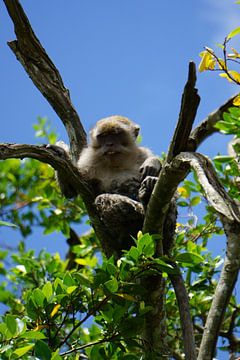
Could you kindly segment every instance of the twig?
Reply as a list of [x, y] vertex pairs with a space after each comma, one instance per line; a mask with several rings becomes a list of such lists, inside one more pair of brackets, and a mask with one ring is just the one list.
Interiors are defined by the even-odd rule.
[[72, 353], [85, 349], [85, 348], [100, 344], [107, 342], [109, 342], [113, 340], [117, 337], [119, 336], [119, 334], [115, 334], [110, 337], [101, 339], [93, 342], [88, 343], [74, 349], [72, 349], [60, 354], [60, 356], [65, 356]]

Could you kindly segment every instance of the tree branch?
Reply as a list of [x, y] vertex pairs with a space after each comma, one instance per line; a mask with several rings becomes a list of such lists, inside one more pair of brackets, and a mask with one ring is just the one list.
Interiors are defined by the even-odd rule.
[[69, 92], [64, 86], [62, 79], [57, 69], [47, 54], [39, 41], [33, 31], [26, 15], [18, 0], [3, 0], [6, 6], [9, 14], [13, 21], [17, 40], [9, 42], [8, 44], [32, 80], [35, 85], [50, 104], [56, 112], [62, 121], [66, 129], [69, 139], [72, 157], [74, 162], [76, 162], [83, 147], [86, 143], [86, 135], [78, 115], [71, 102]]
[[205, 326], [198, 356], [198, 360], [211, 360], [214, 355], [220, 328], [228, 303], [237, 280], [240, 267], [240, 244], [239, 240], [240, 228], [240, 223], [236, 221], [231, 221], [223, 216], [221, 218], [227, 238], [227, 251], [224, 264], [211, 306]]
[[91, 189], [89, 185], [83, 178], [78, 168], [74, 166], [67, 156], [66, 158], [62, 153], [60, 157], [55, 151], [45, 145], [39, 145], [41, 146], [34, 145], [20, 144], [0, 143], [0, 160], [3, 160], [13, 158], [17, 158], [21, 159], [28, 158], [32, 158], [48, 164], [52, 166], [55, 170], [60, 171], [63, 175], [77, 190], [81, 195], [87, 204], [93, 203], [93, 198]]
[[190, 134], [187, 149], [189, 151], [196, 151], [200, 144], [208, 137], [214, 133], [219, 131], [215, 126], [215, 125], [218, 121], [222, 119], [223, 113], [228, 111], [229, 108], [233, 106], [233, 101], [236, 96], [237, 95], [234, 95], [225, 103], [216, 110], [209, 114]]
[[194, 360], [197, 358], [196, 354], [196, 350], [194, 338], [194, 331], [190, 311], [188, 295], [182, 276], [179, 271], [178, 275], [173, 274], [169, 274], [169, 277], [174, 288], [178, 304], [178, 307], [180, 315], [183, 338], [185, 357], [186, 360]]
[[196, 67], [194, 62], [190, 62], [189, 65], [188, 79], [183, 92], [182, 96], [180, 112], [179, 117], [175, 131], [172, 139], [170, 145], [167, 158], [167, 162], [170, 162], [173, 158], [181, 152], [186, 151], [187, 149], [188, 140], [197, 111], [200, 101], [200, 96], [198, 95], [198, 91], [195, 87], [196, 81]]

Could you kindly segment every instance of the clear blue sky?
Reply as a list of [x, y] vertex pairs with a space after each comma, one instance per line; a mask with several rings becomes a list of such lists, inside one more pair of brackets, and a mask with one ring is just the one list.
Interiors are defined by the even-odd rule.
[[[155, 153], [166, 151], [177, 120], [183, 87], [187, 76], [188, 62], [192, 60], [199, 64], [199, 54], [205, 45], [212, 47], [223, 41], [225, 35], [240, 24], [240, 6], [234, 4], [234, 0], [169, 1], [153, 0], [85, 0], [80, 1], [48, 0], [35, 1], [31, 0], [21, 0], [22, 4], [37, 36], [62, 75], [65, 84], [70, 90], [73, 103], [76, 108], [87, 131], [99, 118], [114, 114], [120, 114], [129, 117], [141, 125], [144, 145], [150, 146]], [[8, 16], [4, 4], [0, 1], [0, 10], [1, 28], [0, 32], [1, 124], [1, 133], [0, 142], [36, 143], [32, 126], [38, 116], [47, 116], [57, 130], [61, 138], [66, 140], [65, 131], [57, 116], [33, 84], [6, 44], [6, 42], [15, 38], [11, 21]], [[198, 74], [198, 88], [202, 99], [200, 105], [196, 123], [239, 90], [219, 77], [217, 73]], [[216, 135], [204, 144], [201, 149], [204, 153], [212, 156], [220, 152], [225, 154], [227, 138], [220, 135]], [[53, 251], [64, 249], [64, 245], [59, 246], [57, 234], [55, 242], [48, 243], [48, 248]], [[4, 234], [5, 239], [11, 235], [10, 230]]]

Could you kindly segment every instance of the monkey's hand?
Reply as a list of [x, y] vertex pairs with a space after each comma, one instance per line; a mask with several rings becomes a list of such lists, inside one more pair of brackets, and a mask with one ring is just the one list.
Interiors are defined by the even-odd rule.
[[61, 157], [68, 156], [69, 158], [69, 148], [67, 144], [66, 144], [62, 141], [58, 141], [55, 145], [51, 144], [48, 144], [46, 147], [54, 152], [59, 156]]
[[160, 161], [158, 157], [154, 156], [151, 156], [144, 161], [140, 168], [141, 180], [142, 181], [147, 177], [149, 176], [153, 177], [157, 177], [160, 171], [162, 166]]
[[146, 207], [148, 204], [151, 194], [156, 183], [158, 178], [153, 176], [148, 176], [142, 181], [138, 194], [139, 198], [144, 207]]

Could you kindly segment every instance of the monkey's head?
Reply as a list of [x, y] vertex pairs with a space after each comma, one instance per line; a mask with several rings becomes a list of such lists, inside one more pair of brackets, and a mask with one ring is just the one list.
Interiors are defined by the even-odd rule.
[[140, 128], [139, 126], [128, 119], [128, 118], [120, 116], [112, 116], [99, 120], [90, 133], [91, 141], [91, 146], [103, 155], [113, 157], [126, 154], [132, 151], [132, 150], [136, 145], [136, 139], [138, 135]]

